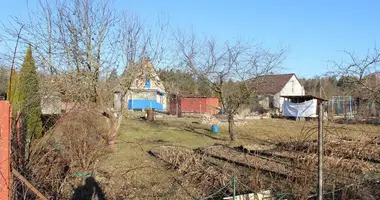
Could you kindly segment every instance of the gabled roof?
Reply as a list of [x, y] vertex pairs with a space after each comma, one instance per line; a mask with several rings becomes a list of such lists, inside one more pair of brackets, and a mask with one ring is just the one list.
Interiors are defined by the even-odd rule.
[[[130, 82], [130, 88], [135, 90], [137, 89], [141, 89], [146, 90], [145, 85], [147, 77], [147, 75], [149, 75], [149, 79], [155, 83], [156, 90], [160, 90], [164, 91], [166, 89], [165, 88], [161, 80], [160, 80], [154, 67], [150, 60], [146, 58], [141, 58], [140, 60], [135, 63], [131, 64], [130, 65], [124, 74], [122, 78], [123, 79], [128, 80], [125, 82]], [[120, 91], [120, 87], [116, 91], [116, 92]]]
[[263, 94], [272, 95], [276, 94], [281, 91], [286, 84], [291, 78], [291, 77], [296, 75], [293, 73], [289, 74], [284, 74], [268, 75], [260, 76], [254, 79], [252, 83], [252, 86], [255, 91], [256, 89], [257, 94]]
[[311, 95], [283, 95], [279, 96], [281, 97], [297, 101], [297, 100], [301, 102], [310, 100], [315, 99], [317, 99], [319, 101], [327, 101], [327, 100], [320, 97], [315, 96]]

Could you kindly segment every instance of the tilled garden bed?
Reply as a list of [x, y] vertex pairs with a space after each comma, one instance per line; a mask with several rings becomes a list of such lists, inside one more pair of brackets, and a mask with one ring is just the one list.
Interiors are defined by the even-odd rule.
[[[271, 189], [272, 191], [292, 193], [292, 197], [287, 199], [301, 199], [314, 198], [316, 186], [317, 155], [315, 149], [315, 143], [311, 142], [306, 142], [301, 145], [292, 143], [286, 144], [282, 143], [275, 145], [270, 145], [266, 148], [262, 147], [256, 149], [254, 148], [243, 146], [233, 148], [225, 145], [217, 145], [195, 149], [196, 150], [164, 146], [150, 151], [151, 154], [168, 164], [174, 169], [182, 173], [187, 181], [193, 185], [195, 195], [206, 195], [211, 192], [226, 185], [231, 178], [235, 176], [240, 182], [237, 192], [242, 194], [263, 189]], [[324, 157], [324, 166], [325, 190], [333, 194], [342, 195], [345, 191], [352, 190], [369, 181], [377, 184], [376, 180], [368, 180], [372, 177], [380, 176], [380, 168], [378, 163], [367, 160], [360, 160], [356, 155], [349, 158], [340, 156], [349, 154], [335, 150], [330, 144], [326, 147], [329, 149]], [[377, 158], [372, 154], [365, 154], [366, 157]], [[231, 187], [229, 187], [225, 194], [231, 194]], [[229, 163], [230, 167], [226, 167], [225, 163]], [[333, 198], [331, 195], [325, 199]], [[350, 152], [359, 151], [355, 149]], [[339, 154], [331, 152], [341, 152]], [[253, 145], [255, 148], [259, 145]], [[344, 145], [348, 146], [348, 144], [339, 144]]]

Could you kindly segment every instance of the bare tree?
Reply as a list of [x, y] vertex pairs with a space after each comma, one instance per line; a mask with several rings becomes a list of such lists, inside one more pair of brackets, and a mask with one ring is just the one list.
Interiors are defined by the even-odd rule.
[[[59, 0], [53, 3], [46, 0], [39, 0], [39, 8], [35, 11], [29, 10], [29, 20], [13, 19], [13, 27], [4, 26], [8, 39], [17, 38], [21, 44], [31, 44], [35, 53], [35, 58], [37, 65], [42, 73], [42, 93], [47, 94], [59, 92], [63, 100], [72, 104], [87, 108], [89, 111], [99, 113], [107, 119], [111, 125], [108, 134], [108, 140], [111, 148], [115, 147], [116, 136], [122, 120], [123, 108], [120, 112], [112, 109], [109, 96], [113, 96], [113, 91], [119, 89], [124, 96], [130, 88], [131, 83], [136, 77], [135, 69], [139, 68], [141, 58], [149, 57], [154, 64], [158, 64], [163, 60], [164, 46], [168, 24], [168, 19], [160, 18], [154, 33], [143, 25], [137, 16], [119, 12], [113, 5], [111, 0], [73, 0], [69, 1]], [[105, 77], [113, 70], [120, 72], [125, 72], [118, 85], [110, 89], [105, 82]], [[19, 33], [20, 28], [14, 27], [23, 27], [23, 33]]]
[[361, 88], [371, 93], [371, 96], [375, 98], [373, 99], [377, 101], [377, 97], [380, 95], [380, 91], [376, 82], [375, 76], [379, 71], [378, 67], [380, 63], [380, 52], [375, 48], [362, 58], [359, 57], [353, 52], [344, 51], [348, 58], [348, 61], [334, 62], [334, 65], [337, 69], [338, 75], [346, 77], [346, 81], [350, 83], [355, 84]]
[[380, 53], [377, 48], [372, 49], [374, 50], [369, 51], [366, 55], [362, 57], [358, 56], [355, 52], [344, 51], [348, 59], [344, 61], [339, 62], [335, 61], [333, 63], [335, 70], [334, 74], [340, 77], [340, 84], [346, 87], [347, 91], [345, 91], [347, 95], [350, 95], [357, 99], [358, 109], [362, 110], [363, 105], [361, 105], [365, 99], [368, 102], [373, 102], [379, 105], [380, 103], [380, 76], [378, 67], [380, 63]]
[[[123, 109], [119, 110], [113, 109], [111, 100], [115, 89], [120, 90], [125, 96], [136, 76], [135, 70], [141, 65], [141, 58], [149, 57], [152, 62], [158, 64], [162, 61], [165, 48], [164, 44], [168, 22], [160, 19], [155, 32], [144, 26], [136, 15], [129, 15], [120, 12], [112, 4], [113, 0], [58, 0], [54, 2], [46, 0], [39, 0], [38, 10], [29, 10], [29, 19], [20, 19], [13, 16], [11, 25], [3, 25], [3, 31], [0, 36], [2, 43], [7, 45], [10, 50], [1, 57], [10, 65], [20, 66], [24, 52], [21, 54], [15, 50], [13, 55], [13, 48], [17, 43], [20, 47], [31, 44], [41, 80], [41, 86], [40, 91], [42, 96], [59, 95], [63, 101], [71, 104], [81, 112], [66, 113], [52, 134], [48, 134], [43, 138], [44, 142], [39, 145], [39, 141], [34, 141], [32, 149], [36, 149], [36, 153], [32, 155], [30, 161], [27, 165], [33, 174], [39, 175], [40, 163], [34, 161], [50, 158], [48, 162], [57, 163], [57, 167], [64, 167], [57, 159], [61, 156], [70, 159], [82, 155], [88, 164], [81, 164], [81, 168], [91, 168], [103, 150], [103, 140], [108, 148], [116, 150], [116, 137], [120, 126], [125, 114]], [[45, 140], [49, 140], [56, 135], [63, 134], [69, 135], [71, 129], [75, 135], [81, 132], [90, 133], [94, 135], [83, 134], [79, 137], [60, 137], [59, 141], [72, 150], [69, 156], [62, 154], [53, 157], [43, 155], [45, 150], [51, 147]], [[119, 73], [126, 71], [118, 84], [106, 84], [106, 77], [112, 71]], [[57, 188], [58, 192], [52, 190], [46, 193], [61, 193], [66, 182], [66, 175], [49, 184]], [[45, 172], [38, 177], [29, 177], [37, 182], [45, 177], [53, 177], [62, 171], [58, 168], [58, 170], [41, 170]], [[99, 119], [102, 123], [91, 123], [90, 127], [100, 131], [87, 130], [80, 125]], [[67, 124], [77, 126], [66, 130], [58, 128]], [[66, 163], [70, 169], [76, 165], [77, 161]], [[73, 116], [78, 116], [80, 120], [72, 120]], [[37, 187], [44, 187], [45, 182]], [[86, 153], [80, 152], [86, 148]], [[46, 155], [53, 151], [48, 150]], [[92, 156], [83, 156], [87, 153]]]
[[276, 69], [280, 65], [284, 58], [285, 51], [282, 49], [277, 53], [273, 53], [256, 45], [249, 41], [244, 41], [226, 42], [219, 44], [213, 39], [200, 40], [193, 33], [189, 36], [179, 30], [174, 36], [177, 43], [179, 56], [181, 57], [180, 63], [194, 74], [198, 78], [206, 78], [213, 90], [219, 98], [222, 105], [223, 112], [227, 114], [229, 127], [229, 132], [231, 141], [237, 141], [237, 135], [234, 129], [234, 116], [242, 106], [252, 104], [252, 98], [255, 94], [255, 89], [251, 84], [253, 79], [260, 76], [265, 75]]

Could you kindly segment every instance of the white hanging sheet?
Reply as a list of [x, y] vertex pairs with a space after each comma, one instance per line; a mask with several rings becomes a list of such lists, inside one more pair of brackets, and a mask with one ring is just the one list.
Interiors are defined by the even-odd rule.
[[317, 117], [316, 108], [317, 110], [317, 102], [316, 98], [311, 100], [300, 103], [293, 103], [288, 101], [284, 101], [283, 106], [283, 115], [287, 117]]

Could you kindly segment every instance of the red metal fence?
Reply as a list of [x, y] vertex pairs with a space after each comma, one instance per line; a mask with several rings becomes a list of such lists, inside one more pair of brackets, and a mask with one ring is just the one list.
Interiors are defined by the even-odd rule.
[[2, 200], [6, 200], [10, 199], [10, 149], [11, 119], [11, 105], [6, 101], [2, 101], [1, 99], [0, 104], [0, 199]]
[[175, 97], [171, 99], [169, 108], [170, 114], [175, 115], [179, 113], [207, 113], [213, 115], [218, 113], [219, 111], [219, 102], [218, 98], [200, 97], [183, 97], [177, 98]]
[[[11, 190], [16, 188], [12, 188], [11, 184], [17, 183], [14, 181], [19, 181], [27, 187], [31, 191], [35, 194], [35, 196], [42, 200], [47, 200], [47, 198], [42, 194], [24, 177], [13, 167], [11, 171], [11, 162], [12, 158], [15, 159], [15, 157], [11, 157], [11, 148], [12, 112], [12, 108], [8, 101], [0, 100], [0, 200], [7, 200], [11, 199]], [[24, 154], [20, 148], [25, 144], [21, 144], [21, 137], [20, 133], [21, 129], [20, 118], [20, 112], [17, 116], [16, 130], [17, 130], [16, 139], [17, 148], [13, 148], [12, 151], [20, 151], [12, 155], [16, 156], [16, 163], [22, 165], [21, 161], [22, 161]], [[18, 179], [12, 178], [11, 173], [17, 178]], [[13, 196], [12, 198], [18, 198]]]

